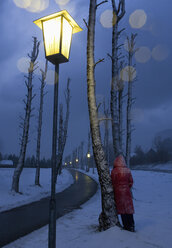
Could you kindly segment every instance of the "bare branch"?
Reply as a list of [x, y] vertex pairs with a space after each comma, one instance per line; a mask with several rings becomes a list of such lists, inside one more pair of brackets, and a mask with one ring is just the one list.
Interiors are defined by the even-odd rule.
[[124, 30], [125, 32], [125, 28], [124, 28], [119, 31], [118, 31], [117, 35], [118, 33], [118, 37]]
[[108, 53], [107, 55], [109, 56], [112, 61], [112, 55], [111, 55]]
[[108, 2], [108, 0], [104, 0], [106, 1], [103, 1], [96, 5], [96, 9], [101, 5]]
[[122, 45], [117, 46], [116, 50], [117, 48], [117, 50], [122, 49], [120, 48], [124, 46], [124, 44], [120, 44]]
[[88, 24], [84, 18], [83, 20], [84, 22], [87, 28], [88, 28]]
[[[117, 21], [119, 22], [123, 17], [125, 14], [125, 0], [120, 0], [118, 8], [118, 17]], [[121, 14], [120, 12], [121, 10]]]
[[104, 62], [104, 58], [99, 60], [94, 64], [94, 67], [95, 69], [96, 65], [102, 62]]
[[97, 113], [99, 109], [102, 103], [99, 103], [97, 107]]

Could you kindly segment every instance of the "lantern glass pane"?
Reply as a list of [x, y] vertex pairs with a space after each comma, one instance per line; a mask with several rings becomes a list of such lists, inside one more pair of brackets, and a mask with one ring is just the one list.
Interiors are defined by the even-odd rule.
[[47, 56], [59, 53], [60, 49], [60, 42], [61, 24], [61, 17], [56, 17], [58, 18], [51, 19], [44, 21], [43, 22], [44, 41], [45, 46], [45, 50], [46, 56]]
[[61, 52], [68, 60], [69, 56], [70, 49], [72, 34], [73, 28], [65, 18], [63, 16], [63, 27], [62, 42], [62, 48]]

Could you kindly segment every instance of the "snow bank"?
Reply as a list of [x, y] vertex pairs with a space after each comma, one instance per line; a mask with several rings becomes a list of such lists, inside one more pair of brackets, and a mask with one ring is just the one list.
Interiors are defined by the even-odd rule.
[[[46, 197], [50, 194], [51, 184], [51, 169], [47, 169], [41, 168], [40, 173], [40, 182], [42, 187], [36, 186], [34, 185], [35, 173], [36, 169], [30, 168], [24, 168], [22, 174], [21, 173], [20, 185], [19, 187], [22, 194], [15, 194], [11, 192], [12, 177], [13, 175], [14, 169], [12, 168], [0, 168], [0, 211], [8, 210], [8, 209], [38, 200], [42, 198]], [[66, 170], [63, 170], [61, 175], [57, 178], [56, 192], [59, 192], [70, 186], [73, 182], [73, 178], [71, 174]]]
[[162, 163], [157, 164], [141, 165], [137, 165], [132, 167], [134, 171], [134, 169], [140, 169], [147, 170], [145, 169], [152, 170], [161, 170], [166, 171], [164, 170], [171, 171], [172, 173], [172, 161], [167, 163], [162, 164]]
[[[95, 196], [94, 196], [78, 210], [76, 210], [58, 219], [57, 222], [56, 247], [65, 248], [115, 248], [113, 247], [122, 248], [171, 248], [172, 238], [171, 232], [172, 228], [172, 213], [171, 209], [172, 203], [172, 196], [171, 192], [172, 188], [172, 174], [144, 171], [136, 171], [132, 172], [134, 180], [134, 187], [133, 191], [134, 197], [135, 215], [134, 215], [136, 226], [136, 233], [133, 233], [114, 227], [106, 231], [101, 233], [97, 231], [98, 221], [98, 217], [101, 211], [101, 201], [100, 188]], [[44, 248], [48, 247], [48, 227], [46, 226], [4, 247], [7, 248], [35, 248], [39, 247]], [[93, 177], [97, 179], [97, 174], [92, 175], [91, 171], [89, 174]]]

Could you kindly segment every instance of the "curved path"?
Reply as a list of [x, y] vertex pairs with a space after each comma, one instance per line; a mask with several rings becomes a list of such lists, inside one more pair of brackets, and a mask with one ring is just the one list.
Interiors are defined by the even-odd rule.
[[[48, 224], [49, 210], [49, 197], [37, 201], [20, 207], [19, 207], [6, 211], [0, 213], [0, 247], [1, 247], [39, 228], [47, 224]], [[88, 200], [96, 193], [97, 189], [97, 183], [91, 178], [84, 174], [74, 170], [70, 170], [71, 173], [74, 179], [74, 183], [68, 188], [62, 192], [56, 194], [56, 200], [57, 206], [56, 217], [58, 218], [71, 211], [74, 209], [79, 208], [79, 206]]]

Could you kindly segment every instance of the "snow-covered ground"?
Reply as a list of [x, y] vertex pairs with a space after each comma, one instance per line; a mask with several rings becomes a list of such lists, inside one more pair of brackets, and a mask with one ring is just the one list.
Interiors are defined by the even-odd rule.
[[[172, 213], [171, 209], [172, 205], [172, 196], [171, 192], [172, 188], [172, 174], [143, 171], [133, 171], [134, 185], [133, 193], [134, 195], [135, 215], [134, 215], [136, 226], [136, 233], [133, 233], [114, 227], [106, 231], [101, 233], [97, 231], [98, 220], [98, 216], [101, 210], [100, 189], [98, 191], [88, 202], [83, 205], [81, 209], [72, 212], [58, 219], [57, 222], [56, 247], [65, 248], [115, 248], [113, 247], [122, 248], [171, 248], [172, 240], [171, 229], [172, 231]], [[4, 248], [39, 248], [37, 247], [48, 248], [47, 236], [48, 238], [48, 227], [46, 226], [8, 245]], [[97, 180], [97, 174], [88, 173]]]
[[[35, 169], [29, 168], [24, 168], [22, 174], [21, 173], [20, 185], [19, 189], [22, 194], [15, 194], [11, 192], [11, 186], [14, 169], [10, 168], [0, 168], [0, 212], [18, 206], [34, 201], [38, 200], [42, 198], [46, 197], [50, 194], [51, 184], [50, 185], [51, 179], [51, 169], [47, 169], [41, 168], [40, 173], [40, 179], [41, 187], [37, 186], [34, 185], [35, 173]], [[56, 192], [59, 192], [70, 186], [73, 182], [73, 178], [71, 174], [66, 170], [63, 170], [63, 173], [59, 176], [57, 181]]]
[[172, 161], [170, 162], [169, 162], [162, 164], [161, 163], [157, 164], [141, 165], [139, 165], [133, 166], [133, 170], [134, 168], [138, 169], [142, 169], [157, 170], [165, 170], [163, 171], [167, 170], [172, 172]]

